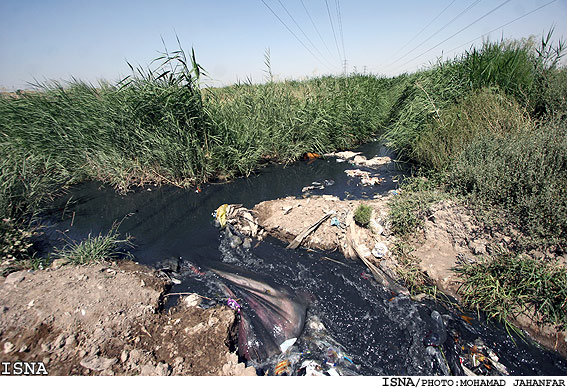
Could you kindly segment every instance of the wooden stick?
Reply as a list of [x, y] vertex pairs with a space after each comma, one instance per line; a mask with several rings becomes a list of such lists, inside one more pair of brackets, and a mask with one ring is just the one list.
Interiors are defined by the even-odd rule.
[[341, 265], [346, 266], [348, 265], [346, 264], [341, 262], [330, 258], [325, 256], [324, 256], [322, 257], [321, 258], [321, 259], [328, 260]]
[[300, 246], [302, 242], [308, 235], [314, 231], [325, 221], [332, 215], [335, 213], [333, 212], [329, 212], [313, 225], [306, 229], [298, 235], [296, 237], [286, 248], [289, 249], [295, 249]]
[[169, 293], [164, 295], [164, 296], [181, 295], [196, 295], [202, 298], [209, 300], [214, 300], [214, 299], [203, 296], [196, 293], [190, 292], [179, 292], [177, 293]]

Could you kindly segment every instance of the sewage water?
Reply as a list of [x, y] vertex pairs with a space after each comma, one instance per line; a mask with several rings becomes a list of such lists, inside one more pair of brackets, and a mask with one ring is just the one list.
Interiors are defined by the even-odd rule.
[[[166, 186], [137, 190], [122, 196], [98, 182], [88, 182], [72, 188], [67, 195], [58, 199], [44, 216], [45, 234], [42, 244], [46, 253], [70, 240], [79, 241], [89, 236], [107, 232], [118, 220], [120, 234], [132, 235], [135, 246], [129, 250], [138, 262], [152, 266], [169, 265], [177, 282], [169, 292], [194, 292], [212, 299], [202, 302], [203, 307], [225, 302], [228, 295], [239, 301], [242, 316], [239, 347], [242, 356], [262, 374], [285, 371], [289, 374], [432, 375], [464, 374], [463, 363], [478, 374], [549, 375], [567, 375], [567, 361], [559, 355], [541, 348], [531, 341], [509, 336], [501, 327], [477, 318], [462, 320], [463, 312], [429, 301], [417, 302], [404, 295], [396, 295], [375, 282], [361, 263], [345, 259], [336, 253], [286, 250], [282, 242], [270, 238], [258, 243], [254, 241], [251, 248], [231, 247], [229, 233], [215, 227], [211, 213], [222, 203], [240, 203], [249, 208], [262, 201], [289, 196], [301, 196], [303, 187], [327, 180], [331, 185], [309, 191], [307, 195], [330, 194], [342, 198], [369, 198], [395, 189], [404, 171], [393, 163], [377, 170], [385, 182], [372, 188], [360, 186], [358, 179], [347, 177], [343, 170], [355, 168], [347, 162], [339, 163], [333, 157], [285, 166], [268, 166], [252, 176], [224, 184], [201, 186], [201, 192]], [[357, 149], [365, 156], [393, 156], [377, 141]], [[283, 317], [295, 317], [294, 327], [277, 326]], [[485, 361], [489, 354], [498, 356], [498, 362]], [[171, 298], [169, 304], [174, 305], [177, 299]], [[326, 255], [336, 261], [323, 260]], [[288, 349], [282, 354], [280, 345]], [[240, 279], [249, 279], [244, 286]], [[299, 336], [294, 343], [291, 336]]]

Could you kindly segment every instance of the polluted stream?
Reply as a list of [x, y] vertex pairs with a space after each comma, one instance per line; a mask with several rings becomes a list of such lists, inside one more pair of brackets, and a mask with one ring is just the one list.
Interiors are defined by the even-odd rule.
[[[402, 294], [396, 294], [376, 282], [361, 262], [346, 259], [337, 252], [315, 252], [303, 249], [287, 250], [284, 243], [270, 237], [252, 243], [250, 247], [235, 245], [233, 231], [216, 227], [212, 214], [221, 204], [241, 204], [249, 208], [260, 202], [290, 196], [328, 194], [344, 199], [363, 199], [385, 194], [396, 188], [405, 171], [393, 162], [374, 171], [384, 180], [379, 186], [361, 186], [359, 179], [346, 176], [345, 169], [360, 168], [331, 157], [286, 165], [271, 165], [246, 178], [240, 178], [230, 183], [202, 185], [199, 190], [185, 190], [171, 186], [149, 187], [121, 195], [99, 182], [87, 182], [71, 188], [67, 195], [57, 199], [43, 217], [44, 231], [42, 247], [45, 254], [69, 241], [82, 241], [90, 235], [106, 234], [118, 221], [120, 235], [131, 235], [134, 246], [128, 249], [137, 262], [164, 270], [174, 283], [169, 293], [194, 293], [204, 296], [200, 306], [207, 308], [221, 303], [229, 305], [239, 313], [239, 356], [261, 374], [314, 375], [463, 375], [471, 372], [478, 375], [567, 375], [567, 363], [564, 358], [539, 346], [530, 340], [508, 335], [502, 327], [447, 305], [426, 300], [417, 302]], [[371, 142], [357, 149], [364, 157], [393, 156], [378, 142]], [[168, 298], [167, 308], [177, 304], [177, 296]], [[315, 186], [305, 193], [302, 188]]]

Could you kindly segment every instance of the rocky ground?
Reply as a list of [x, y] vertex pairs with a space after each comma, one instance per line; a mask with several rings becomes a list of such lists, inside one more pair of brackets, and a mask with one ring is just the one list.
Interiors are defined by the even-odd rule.
[[256, 375], [255, 370], [241, 363], [231, 347], [235, 342], [235, 313], [224, 305], [206, 310], [198, 307], [199, 300], [195, 296], [186, 298], [176, 308], [165, 311], [160, 309], [165, 293], [165, 283], [150, 269], [130, 262], [77, 266], [67, 265], [42, 271], [12, 273], [5, 278], [0, 278], [0, 361], [43, 361], [49, 375]]

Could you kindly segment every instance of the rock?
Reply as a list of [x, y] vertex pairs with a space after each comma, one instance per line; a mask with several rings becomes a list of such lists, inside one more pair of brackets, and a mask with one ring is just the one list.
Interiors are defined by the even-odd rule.
[[171, 372], [171, 370], [170, 366], [166, 363], [160, 362], [155, 368], [155, 372], [154, 372], [156, 376], [169, 376]]
[[191, 294], [182, 299], [187, 307], [194, 307], [199, 306], [202, 300], [202, 298], [196, 294]]
[[52, 345], [52, 348], [59, 349], [57, 348], [61, 348], [65, 345], [66, 341], [66, 337], [64, 334], [60, 334], [55, 340]]
[[76, 344], [76, 339], [74, 335], [70, 335], [70, 336], [66, 338], [65, 343], [65, 347], [74, 347]]
[[69, 260], [63, 258], [59, 258], [52, 261], [51, 265], [51, 269], [57, 269], [62, 267], [63, 266], [68, 264], [69, 262]]
[[4, 345], [4, 353], [7, 354], [13, 352], [15, 349], [15, 345], [10, 342], [5, 342]]
[[533, 250], [529, 252], [529, 255], [533, 257], [535, 259], [542, 260], [545, 258], [545, 254], [544, 253], [540, 251]]
[[16, 286], [16, 285], [24, 280], [26, 272], [24, 271], [20, 271], [18, 272], [14, 272], [8, 275], [5, 280], [4, 284], [10, 284]]
[[177, 375], [181, 375], [183, 372], [183, 366], [184, 358], [182, 357], [177, 357], [174, 359], [173, 370], [173, 374]]
[[482, 255], [487, 253], [486, 249], [486, 245], [480, 242], [476, 241], [470, 241], [468, 245], [472, 252], [476, 255]]
[[245, 238], [243, 242], [243, 248], [248, 249], [252, 248], [251, 247], [251, 243], [253, 241], [249, 238]]
[[28, 351], [29, 348], [28, 347], [26, 344], [24, 344], [20, 347], [19, 352], [22, 353]]
[[140, 375], [145, 376], [153, 376], [155, 375], [156, 367], [152, 364], [150, 363], [143, 365], [140, 371]]
[[129, 354], [129, 358], [131, 363], [137, 363], [141, 360], [142, 356], [142, 355], [141, 351], [137, 349], [132, 349]]
[[117, 362], [116, 358], [109, 359], [107, 358], [101, 357], [94, 355], [96, 356], [90, 356], [80, 361], [80, 365], [88, 369], [96, 371], [102, 371], [109, 368]]
[[129, 354], [127, 350], [123, 350], [121, 353], [120, 359], [122, 363], [126, 362], [128, 360]]

